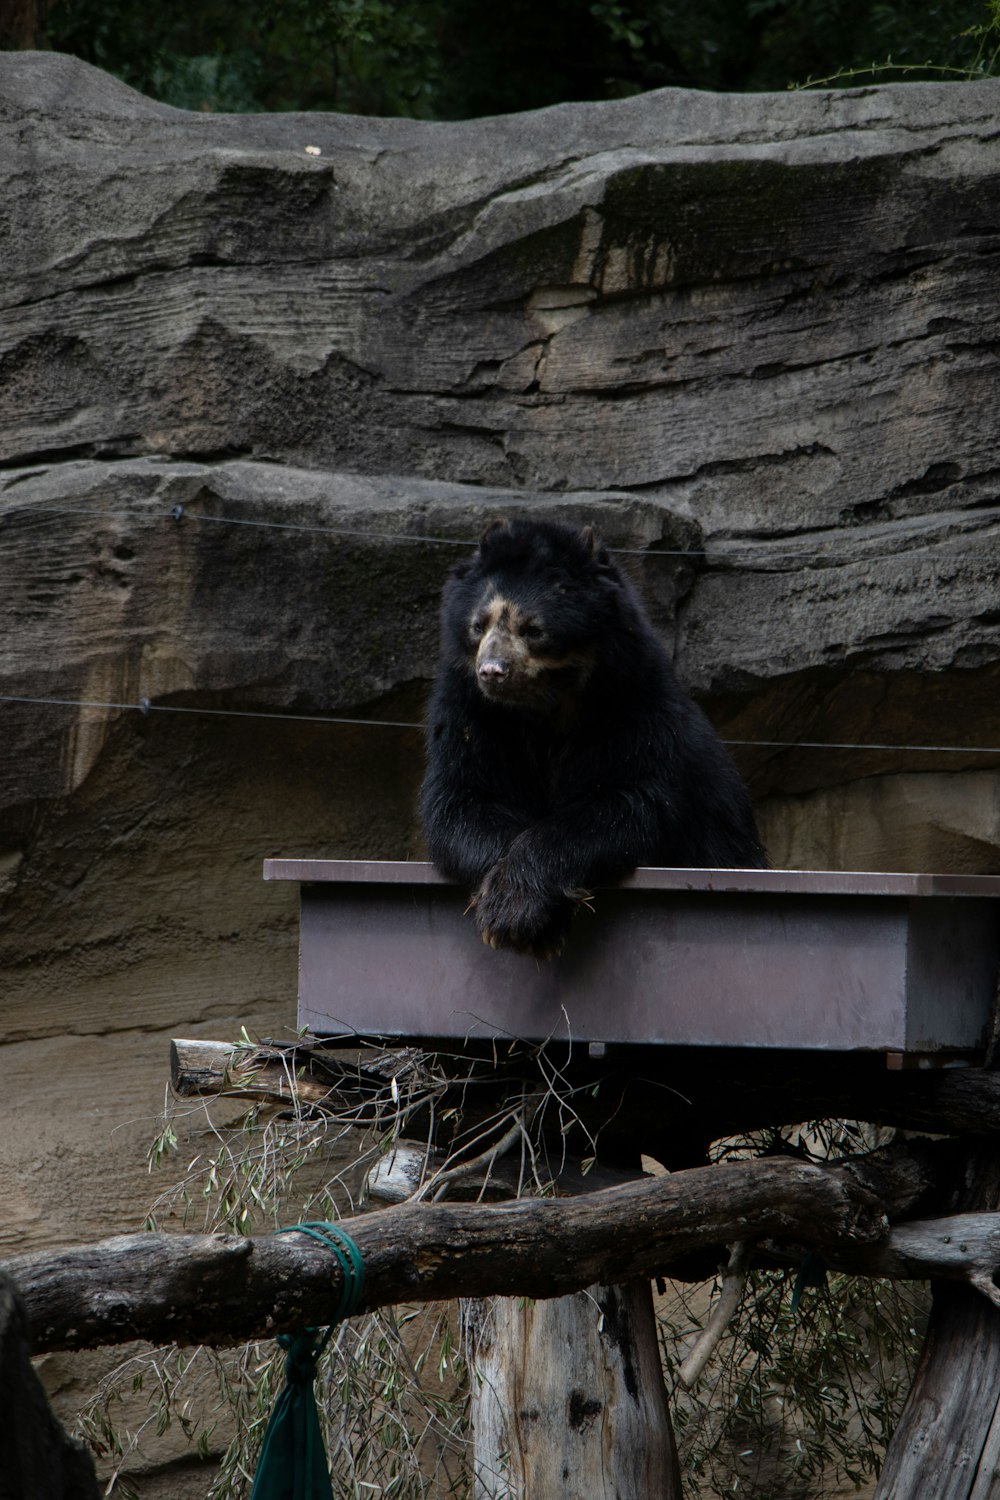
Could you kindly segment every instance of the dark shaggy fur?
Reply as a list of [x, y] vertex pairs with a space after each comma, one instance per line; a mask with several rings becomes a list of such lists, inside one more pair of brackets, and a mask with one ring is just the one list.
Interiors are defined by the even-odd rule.
[[543, 957], [560, 951], [574, 910], [592, 888], [620, 880], [638, 865], [762, 867], [766, 862], [745, 789], [716, 733], [680, 684], [634, 590], [590, 532], [550, 522], [519, 520], [490, 527], [473, 558], [454, 567], [443, 594], [441, 659], [429, 714], [427, 771], [421, 793], [428, 849], [439, 870], [469, 888], [483, 941]]

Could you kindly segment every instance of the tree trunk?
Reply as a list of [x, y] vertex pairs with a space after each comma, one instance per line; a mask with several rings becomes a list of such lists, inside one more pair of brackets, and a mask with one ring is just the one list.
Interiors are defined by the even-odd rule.
[[[904, 1411], [889, 1446], [874, 1500], [1000, 1500], [1000, 1310], [973, 1289], [934, 1281], [933, 1309], [921, 1357]], [[1000, 1162], [985, 1149], [970, 1154], [960, 1206], [966, 1209], [996, 1209], [1000, 1202]], [[959, 1254], [969, 1249], [959, 1234]]]
[[1000, 1499], [1000, 1312], [972, 1289], [936, 1282], [930, 1324], [911, 1393], [888, 1449], [875, 1500], [988, 1500]]
[[476, 1500], [532, 1500], [536, 1497], [570, 1500], [605, 1496], [620, 1500], [681, 1500], [680, 1475], [660, 1365], [650, 1283], [637, 1280], [621, 1287], [595, 1286], [579, 1294], [536, 1303], [500, 1298], [470, 1304], [465, 1317], [474, 1343], [472, 1412]]

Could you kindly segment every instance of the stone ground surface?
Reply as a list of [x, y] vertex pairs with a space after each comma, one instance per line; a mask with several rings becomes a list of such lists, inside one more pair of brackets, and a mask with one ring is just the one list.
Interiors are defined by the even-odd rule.
[[[673, 91], [486, 122], [434, 125], [333, 116], [208, 117], [161, 107], [68, 56], [13, 53], [0, 58], [0, 594], [8, 625], [0, 642], [0, 696], [82, 701], [87, 707], [0, 701], [0, 911], [4, 997], [0, 1012], [0, 1246], [44, 1245], [137, 1227], [156, 1191], [144, 1159], [162, 1108], [171, 1035], [275, 1034], [294, 1026], [295, 914], [292, 893], [259, 880], [266, 854], [418, 857], [419, 731], [173, 714], [176, 707], [418, 721], [434, 657], [436, 596], [449, 563], [490, 517], [518, 510], [591, 520], [630, 560], [683, 676], [731, 740], [999, 747], [998, 466], [1000, 84], [889, 87], [812, 94], [731, 97]], [[995, 754], [736, 746], [776, 865], [1000, 871], [1000, 765]], [[178, 1500], [204, 1491], [179, 1458], [146, 1479], [142, 1494]], [[51, 1359], [48, 1377], [65, 1410], [94, 1379], [94, 1364]], [[190, 1122], [179, 1162], [203, 1149], [204, 1126]]]

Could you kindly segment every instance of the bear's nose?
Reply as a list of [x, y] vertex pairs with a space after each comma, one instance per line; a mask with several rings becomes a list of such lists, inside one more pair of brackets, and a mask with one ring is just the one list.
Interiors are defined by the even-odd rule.
[[485, 681], [498, 681], [509, 675], [509, 663], [503, 659], [494, 657], [485, 659], [479, 663], [477, 669], [479, 677]]

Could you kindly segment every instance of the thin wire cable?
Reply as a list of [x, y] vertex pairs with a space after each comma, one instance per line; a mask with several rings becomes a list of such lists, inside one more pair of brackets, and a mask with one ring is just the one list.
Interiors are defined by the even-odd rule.
[[15, 695], [0, 695], [0, 703], [16, 703], [45, 706], [56, 706], [138, 712], [146, 715], [153, 713], [193, 714], [203, 716], [261, 719], [294, 722], [409, 729], [423, 729], [423, 725], [418, 722], [382, 720], [323, 715], [293, 714], [278, 712], [221, 709], [175, 705], [157, 704], [144, 697], [137, 702], [123, 702]]
[[[703, 559], [710, 564], [748, 564], [757, 567], [779, 561], [817, 562], [835, 567], [894, 560], [902, 554], [914, 556], [954, 544], [975, 544], [996, 528], [998, 522], [988, 522], [975, 530], [949, 536], [936, 541], [925, 541], [909, 548], [839, 557], [820, 550], [802, 550], [770, 551], [766, 542], [728, 542], [709, 551], [703, 548], [610, 547], [609, 551], [615, 555], [649, 557], [677, 557], [692, 560]], [[97, 518], [124, 517], [145, 521], [189, 521], [318, 535], [327, 535], [437, 546], [475, 548], [479, 538], [452, 538], [404, 532], [390, 532], [367, 529], [321, 526], [290, 522], [280, 522], [189, 512], [182, 506], [175, 506], [168, 513], [117, 507], [99, 510], [74, 507], [52, 507], [32, 506], [19, 513], [21, 519], [37, 515], [73, 515]]]
[[[125, 508], [86, 509], [74, 507], [52, 507], [32, 506], [21, 514], [27, 518], [37, 515], [68, 515], [87, 516], [99, 519], [114, 516], [149, 521], [173, 520], [177, 524], [183, 521], [191, 521], [320, 535], [330, 535], [431, 545], [473, 548], [478, 545], [478, 539], [431, 536], [417, 533], [389, 532], [367, 529], [308, 525], [301, 523], [267, 521], [194, 512], [176, 506], [167, 513]], [[611, 548], [610, 551], [621, 554], [678, 556], [696, 558], [703, 555], [702, 549], [671, 549]]]
[[[218, 709], [177, 705], [156, 704], [145, 698], [135, 702], [122, 702], [0, 694], [0, 703], [71, 707], [140, 712], [145, 715], [152, 713], [190, 714], [215, 717], [259, 719], [290, 722], [422, 730], [425, 726], [417, 721], [395, 721], [323, 715], [304, 715], [263, 711]], [[843, 750], [874, 752], [979, 755], [1000, 755], [1000, 746], [972, 746], [788, 740], [727, 739], [722, 742], [731, 747], [790, 749]]]
[[[101, 519], [108, 517], [123, 517], [147, 521], [172, 521], [176, 524], [186, 521], [204, 522], [263, 529], [270, 529], [311, 534], [334, 535], [450, 546], [473, 546], [477, 543], [461, 538], [447, 538], [409, 533], [395, 533], [368, 529], [321, 526], [214, 515], [198, 512], [190, 512], [182, 506], [176, 506], [165, 512], [123, 507], [101, 508], [31, 506], [18, 514], [20, 519], [29, 519], [36, 515], [71, 515]], [[0, 519], [12, 519], [9, 515]]]
[[780, 748], [901, 752], [1000, 755], [1000, 746], [971, 746], [906, 744], [829, 742], [769, 740], [728, 739], [723, 741], [726, 745], [762, 748]]
[[[29, 515], [72, 515], [97, 517], [121, 516], [150, 521], [172, 520], [176, 524], [188, 520], [269, 530], [355, 537], [433, 545], [475, 547], [476, 541], [408, 533], [392, 533], [363, 529], [313, 526], [188, 512], [181, 505], [166, 513], [122, 508], [96, 510], [76, 507], [30, 507]], [[0, 702], [124, 711], [152, 712], [368, 727], [423, 729], [422, 723], [323, 715], [302, 715], [250, 710], [230, 710], [158, 704], [144, 698], [137, 703], [0, 695]], [[871, 743], [728, 739], [726, 745], [746, 748], [840, 750], [879, 752], [999, 755], [1000, 746], [920, 745]], [[690, 559], [707, 555], [701, 550], [643, 548], [611, 548], [612, 552], [624, 555], [685, 557]], [[846, 565], [855, 559], [830, 558], [826, 553], [799, 551], [769, 554], [767, 559], [821, 560], [834, 565]], [[982, 530], [944, 540], [972, 542], [981, 539]], [[889, 559], [890, 554], [870, 555], [855, 560], [867, 562]], [[713, 560], [722, 562], [743, 560], [717, 551]], [[933, 549], [938, 544], [928, 543], [909, 549], [910, 554]]]
[[300, 523], [282, 523], [198, 513], [191, 517], [187, 512], [180, 519], [264, 529], [272, 529], [319, 534], [331, 534], [351, 537], [376, 538], [383, 540], [467, 547], [475, 544], [459, 538], [428, 537], [420, 534], [402, 533], [392, 533], [352, 528], [335, 528], [305, 525]]

